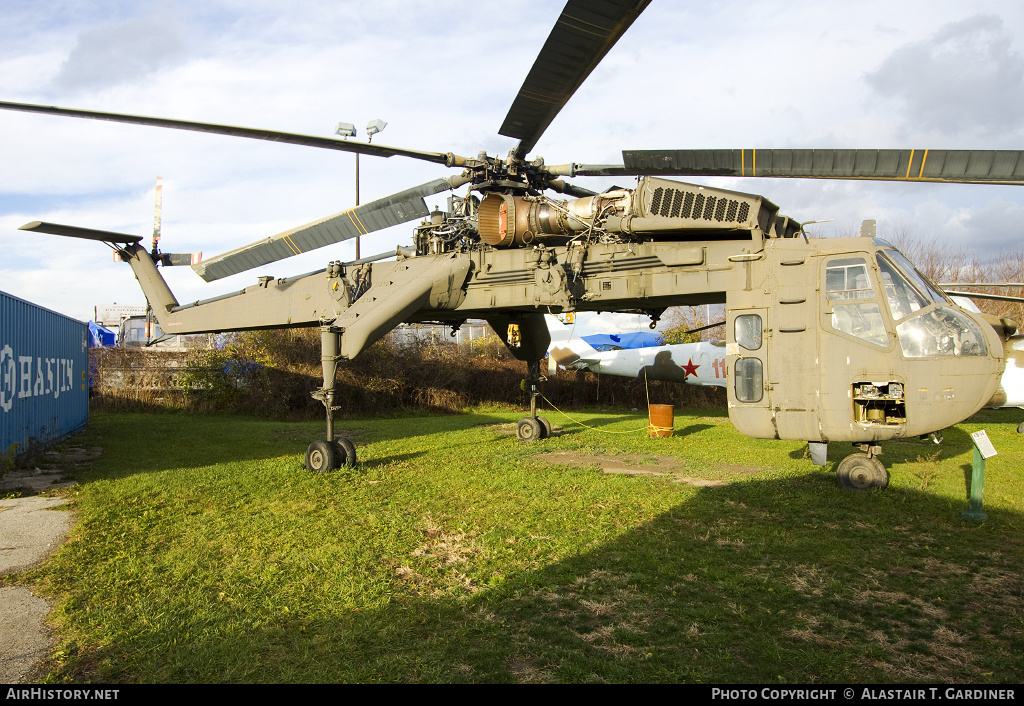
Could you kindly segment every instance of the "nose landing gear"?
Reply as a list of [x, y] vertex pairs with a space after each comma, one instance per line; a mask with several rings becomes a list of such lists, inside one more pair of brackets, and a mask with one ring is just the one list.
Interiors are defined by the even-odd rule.
[[866, 452], [852, 454], [841, 460], [836, 469], [837, 480], [841, 486], [861, 490], [866, 490], [874, 488], [883, 489], [887, 487], [889, 480], [888, 471], [877, 457], [881, 452], [880, 447], [865, 444], [860, 446]]

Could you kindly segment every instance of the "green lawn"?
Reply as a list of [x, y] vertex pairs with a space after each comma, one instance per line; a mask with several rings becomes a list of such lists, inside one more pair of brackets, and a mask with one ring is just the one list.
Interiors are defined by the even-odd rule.
[[[676, 416], [673, 437], [602, 433], [644, 428], [643, 412], [574, 412], [593, 429], [574, 426], [555, 412], [548, 415], [563, 433], [531, 445], [517, 441], [510, 425], [521, 415], [507, 410], [481, 410], [461, 416], [338, 421], [358, 445], [358, 467], [316, 476], [301, 465], [305, 445], [322, 434], [322, 424], [292, 424], [223, 416], [94, 414], [88, 431], [74, 442], [105, 449], [70, 492], [79, 520], [70, 540], [45, 567], [5, 581], [33, 581], [56, 600], [57, 648], [39, 678], [49, 681], [146, 682], [1020, 682], [1023, 674], [1024, 439], [1015, 434], [1021, 411], [987, 412], [947, 432], [942, 447], [914, 440], [883, 445], [892, 480], [886, 491], [859, 492], [837, 487], [832, 467], [849, 449], [834, 443], [826, 468], [813, 468], [802, 444], [744, 439], [731, 427], [723, 410]], [[985, 525], [962, 521], [972, 456], [969, 432], [985, 428], [1000, 454], [987, 462]], [[634, 470], [673, 468], [668, 475], [603, 473], [593, 463], [549, 463], [545, 454], [617, 457]]]

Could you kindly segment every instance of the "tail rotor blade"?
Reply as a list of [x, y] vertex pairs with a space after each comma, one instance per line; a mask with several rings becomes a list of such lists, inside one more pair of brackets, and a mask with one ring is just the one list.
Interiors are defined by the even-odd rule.
[[152, 243], [153, 253], [158, 252], [161, 233], [162, 205], [162, 178], [157, 176], [155, 191], [154, 221]]
[[202, 252], [193, 252], [189, 253], [160, 253], [160, 264], [165, 267], [172, 266], [193, 266], [202, 261]]

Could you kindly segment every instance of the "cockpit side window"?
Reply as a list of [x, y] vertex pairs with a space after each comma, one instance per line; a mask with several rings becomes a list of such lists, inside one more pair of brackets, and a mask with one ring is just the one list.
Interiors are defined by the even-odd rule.
[[826, 284], [827, 296], [828, 300], [847, 299], [870, 298], [874, 296], [869, 277], [866, 262], [862, 257], [836, 259], [829, 263], [826, 272]]
[[826, 295], [831, 311], [831, 325], [834, 330], [851, 335], [877, 345], [889, 346], [889, 338], [885, 328], [879, 305], [871, 301], [852, 301], [872, 299], [876, 296], [870, 277], [867, 262], [864, 257], [845, 257], [833, 259], [827, 263], [825, 276]]

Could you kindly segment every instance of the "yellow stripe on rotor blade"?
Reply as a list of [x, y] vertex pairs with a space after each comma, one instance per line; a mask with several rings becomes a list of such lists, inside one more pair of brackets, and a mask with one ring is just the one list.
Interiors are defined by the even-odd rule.
[[366, 230], [361, 230], [361, 224], [358, 220], [354, 213], [354, 209], [346, 212], [346, 214], [350, 219], [350, 221], [359, 234], [366, 234]]
[[361, 221], [356, 211], [353, 211], [353, 215], [359, 226], [362, 230], [362, 234], [368, 234], [369, 231]]
[[296, 255], [301, 254], [302, 251], [296, 246], [289, 235], [285, 235], [282, 239], [285, 243]]

